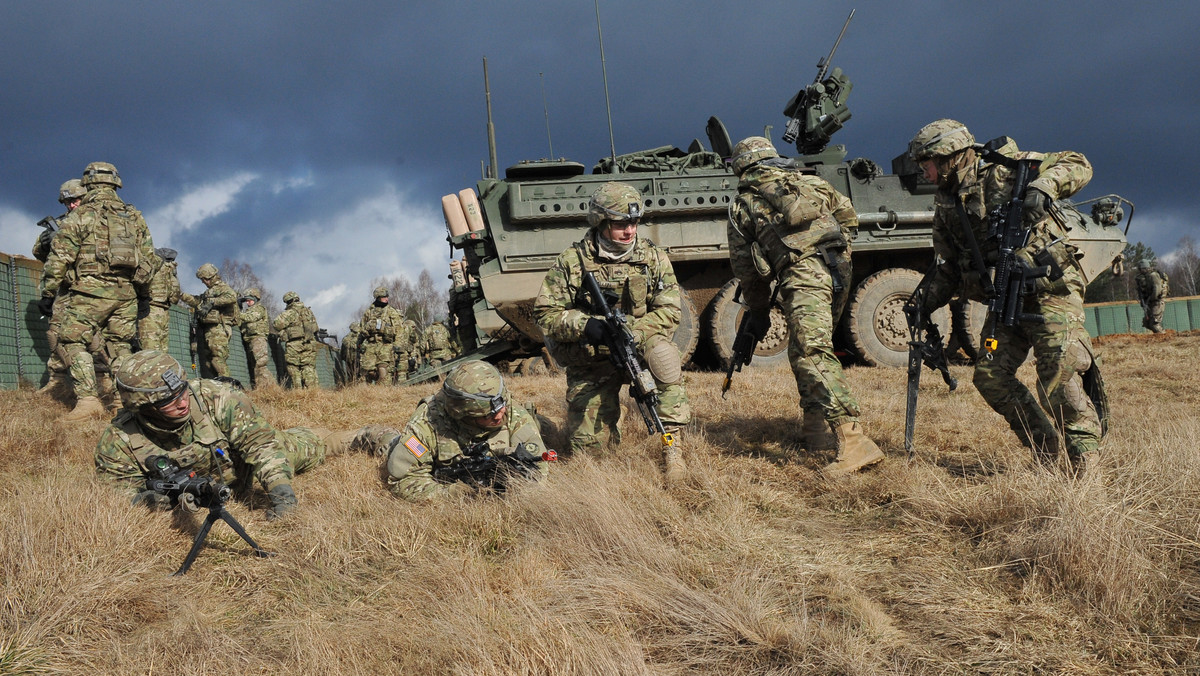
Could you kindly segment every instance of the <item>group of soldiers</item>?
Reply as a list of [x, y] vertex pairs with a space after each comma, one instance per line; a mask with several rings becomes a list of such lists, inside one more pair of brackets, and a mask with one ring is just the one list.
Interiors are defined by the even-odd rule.
[[405, 318], [403, 313], [390, 303], [390, 293], [387, 287], [379, 286], [373, 290], [374, 301], [363, 313], [360, 319], [352, 322], [340, 348], [341, 358], [346, 365], [349, 381], [363, 380], [373, 384], [400, 384], [422, 368], [438, 366], [456, 357], [458, 351], [446, 326], [438, 320], [422, 331], [414, 320]]
[[218, 376], [229, 377], [227, 362], [233, 326], [238, 326], [252, 360], [255, 385], [276, 381], [266, 365], [270, 357], [266, 337], [272, 329], [287, 341], [285, 357], [293, 387], [315, 387], [316, 318], [293, 291], [283, 296], [288, 308], [269, 324], [259, 289], [249, 288], [240, 296], [222, 280], [216, 266], [205, 262], [195, 273], [207, 289], [197, 297], [182, 291], [178, 280], [175, 249], [156, 248], [141, 212], [116, 195], [123, 183], [113, 164], [95, 161], [86, 166], [82, 178], [66, 181], [59, 190], [59, 201], [68, 211], [57, 218], [46, 218], [32, 254], [44, 263], [38, 308], [48, 318], [49, 380], [43, 391], [49, 393], [73, 392], [77, 403], [64, 420], [77, 421], [106, 411], [102, 399], [113, 394], [109, 373], [116, 358], [138, 350], [168, 350], [170, 307], [180, 301], [193, 308], [197, 333], [202, 335], [208, 351], [207, 367]]
[[[924, 317], [955, 299], [989, 300], [985, 279], [1001, 254], [989, 232], [989, 212], [1002, 203], [1018, 204], [1027, 237], [1018, 255], [1038, 261], [1053, 260], [1059, 274], [1037, 279], [1023, 299], [1027, 311], [1041, 319], [994, 327], [974, 368], [974, 384], [987, 403], [1004, 418], [1020, 441], [1046, 463], [1061, 460], [1076, 474], [1099, 448], [1104, 430], [1093, 393], [1100, 375], [1083, 314], [1084, 278], [1070, 236], [1054, 216], [1055, 201], [1075, 194], [1091, 180], [1091, 164], [1078, 152], [1037, 153], [1019, 150], [1010, 139], [997, 149], [977, 144], [964, 124], [944, 118], [923, 127], [909, 144], [909, 155], [936, 191], [933, 236], [936, 261], [915, 298]], [[382, 458], [390, 491], [407, 500], [427, 500], [473, 492], [486, 484], [474, 469], [485, 459], [512, 460], [530, 480], [545, 476], [554, 453], [545, 446], [538, 416], [513, 401], [498, 370], [486, 362], [470, 361], [453, 368], [436, 393], [422, 400], [402, 431], [377, 425], [336, 432], [310, 429], [274, 430], [244, 394], [228, 384], [211, 381], [186, 382], [178, 363], [159, 351], [122, 356], [114, 368], [124, 408], [97, 444], [97, 470], [125, 484], [137, 502], [166, 506], [171, 501], [139, 489], [147, 456], [164, 452], [211, 472], [246, 482], [257, 479], [273, 501], [268, 517], [281, 515], [297, 504], [290, 478], [332, 453], [354, 450]], [[681, 291], [666, 252], [637, 233], [648, 203], [634, 186], [609, 181], [590, 196], [585, 237], [561, 254], [544, 278], [533, 312], [552, 355], [566, 369], [566, 441], [572, 453], [595, 454], [620, 443], [621, 391], [627, 386], [653, 392], [652, 415], [662, 433], [662, 469], [668, 487], [687, 479], [683, 434], [693, 419], [679, 351], [671, 340], [682, 318]], [[851, 247], [858, 221], [851, 202], [815, 173], [782, 159], [766, 137], [749, 137], [733, 147], [732, 167], [740, 182], [727, 225], [731, 264], [747, 309], [746, 331], [758, 342], [770, 331], [773, 299], [787, 326], [789, 358], [800, 399], [802, 442], [810, 452], [833, 454], [821, 472], [832, 479], [861, 470], [886, 459], [860, 423], [862, 412], [833, 351], [832, 334], [851, 287]], [[380, 287], [353, 340], [361, 369], [372, 383], [392, 383], [418, 349], [419, 339]], [[648, 382], [632, 383], [613, 352], [627, 344]], [[1015, 375], [1031, 350], [1036, 358], [1037, 398]], [[1036, 176], [1022, 189], [1016, 186], [1011, 160], [1036, 165]], [[620, 325], [620, 340], [613, 340], [613, 317]]]

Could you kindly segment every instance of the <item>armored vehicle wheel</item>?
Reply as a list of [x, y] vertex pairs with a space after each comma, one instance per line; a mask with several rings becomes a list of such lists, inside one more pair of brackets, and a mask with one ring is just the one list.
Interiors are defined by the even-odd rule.
[[686, 292], [681, 290], [682, 318], [672, 340], [679, 350], [681, 355], [681, 363], [686, 365], [697, 347], [700, 336], [700, 327], [696, 311], [693, 303]]
[[[721, 369], [727, 369], [732, 357], [732, 350], [739, 324], [745, 307], [733, 300], [739, 283], [735, 279], [727, 282], [713, 299], [708, 326], [708, 338], [711, 344], [713, 354], [717, 356]], [[777, 305], [771, 310], [771, 327], [766, 336], [757, 346], [750, 367], [765, 367], [787, 362], [787, 352], [788, 338], [786, 322], [782, 312]]]
[[[903, 368], [907, 363], [909, 333], [903, 306], [922, 278], [922, 273], [905, 268], [893, 268], [876, 272], [858, 284], [848, 309], [849, 315], [846, 320], [851, 341], [859, 357], [869, 365]], [[971, 302], [966, 329], [973, 340], [977, 340], [987, 311], [982, 304]], [[933, 318], [945, 340], [951, 335], [949, 310], [944, 306], [934, 313]]]

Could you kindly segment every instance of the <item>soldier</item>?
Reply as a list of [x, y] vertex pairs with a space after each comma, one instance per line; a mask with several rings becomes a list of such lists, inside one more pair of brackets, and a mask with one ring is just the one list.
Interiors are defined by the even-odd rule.
[[159, 263], [150, 281], [149, 290], [148, 309], [145, 316], [139, 320], [138, 329], [140, 348], [167, 351], [169, 344], [169, 329], [170, 307], [182, 299], [182, 292], [177, 276], [176, 250], [168, 248], [159, 248], [155, 250]]
[[423, 349], [425, 358], [430, 366], [435, 367], [440, 365], [444, 362], [454, 358], [449, 332], [441, 320], [432, 324], [425, 332]]
[[453, 469], [467, 458], [469, 450], [483, 442], [494, 456], [511, 455], [522, 445], [524, 451], [537, 460], [536, 473], [542, 477], [548, 474], [547, 462], [542, 457], [546, 450], [536, 418], [523, 408], [513, 403], [498, 370], [487, 362], [471, 361], [458, 366], [449, 374], [438, 392], [422, 400], [402, 433], [391, 435], [387, 440], [387, 482], [392, 493], [407, 500], [424, 501], [474, 492], [474, 486], [460, 481], [448, 484], [437, 476], [443, 468]]
[[[1034, 292], [1024, 298], [1024, 312], [1043, 316], [1044, 322], [1022, 322], [1013, 327], [997, 326], [995, 351], [976, 362], [973, 381], [985, 401], [1006, 420], [1021, 442], [1046, 460], [1057, 455], [1062, 445], [1059, 430], [1065, 438], [1066, 453], [1075, 472], [1082, 470], [1086, 453], [1098, 450], [1102, 432], [1101, 422], [1088, 390], [1100, 399], [1098, 368], [1084, 323], [1083, 298], [1085, 281], [1067, 232], [1053, 216], [1053, 200], [1068, 198], [1090, 181], [1093, 169], [1083, 155], [1069, 151], [1050, 153], [1021, 152], [1009, 138], [998, 151], [1009, 158], [1040, 160], [1036, 176], [1023, 195], [1014, 196], [1013, 171], [981, 157], [973, 135], [958, 121], [942, 119], [923, 127], [909, 144], [909, 156], [920, 165], [926, 179], [937, 184], [933, 230], [934, 251], [940, 261], [933, 272], [922, 307], [927, 316], [960, 291], [975, 301], [987, 302], [983, 279], [990, 279], [986, 266], [994, 264], [999, 253], [995, 238], [988, 237], [989, 211], [1016, 198], [1023, 199], [1023, 222], [1030, 230], [1026, 246], [1017, 252], [1018, 257], [1041, 260], [1050, 255], [1062, 272], [1060, 279], [1038, 278]], [[1036, 362], [1041, 405], [1015, 375], [1032, 347]], [[978, 244], [978, 255], [974, 252], [970, 238]]]
[[373, 291], [375, 301], [364, 313], [360, 321], [362, 327], [363, 341], [360, 351], [360, 367], [367, 381], [379, 384], [390, 384], [392, 380], [392, 370], [396, 360], [395, 345], [398, 338], [402, 337], [404, 320], [400, 312], [388, 305], [389, 293], [387, 288], [380, 286]]
[[1163, 333], [1162, 319], [1165, 306], [1165, 300], [1169, 292], [1169, 280], [1166, 274], [1158, 270], [1154, 264], [1145, 260], [1140, 260], [1137, 266], [1136, 282], [1140, 303], [1144, 312], [1143, 327], [1155, 333]]
[[270, 356], [268, 338], [271, 326], [266, 308], [260, 303], [261, 293], [258, 288], [250, 287], [238, 299], [241, 306], [239, 314], [239, 327], [244, 345], [253, 362], [253, 383], [256, 388], [276, 383], [275, 379], [268, 367]]
[[196, 271], [196, 277], [202, 281], [207, 288], [200, 296], [193, 296], [186, 293], [182, 294], [182, 300], [196, 311], [196, 321], [199, 329], [202, 333], [209, 352], [208, 368], [219, 377], [230, 377], [227, 361], [229, 353], [229, 342], [232, 335], [232, 326], [237, 323], [237, 293], [220, 278], [218, 269], [212, 263], [205, 263]]
[[77, 399], [76, 406], [63, 420], [76, 421], [105, 411], [99, 399], [94, 353], [105, 363], [131, 351], [131, 341], [135, 338], [139, 298], [146, 298], [155, 260], [152, 238], [140, 212], [116, 196], [122, 182], [114, 166], [104, 162], [92, 162], [85, 170], [81, 183], [88, 190], [79, 206], [63, 218], [43, 270], [39, 308], [43, 315], [53, 317], [56, 294], [66, 294], [65, 307], [57, 319], [58, 339], [55, 349], [68, 367]]
[[171, 356], [151, 349], [127, 356], [116, 362], [115, 376], [123, 407], [98, 440], [95, 455], [96, 472], [133, 497], [133, 504], [146, 504], [153, 508], [171, 506], [166, 495], [145, 490], [145, 460], [151, 455], [167, 455], [183, 467], [247, 487], [257, 478], [273, 504], [265, 516], [273, 520], [292, 510], [298, 502], [291, 483], [294, 476], [318, 465], [327, 457], [353, 449], [380, 455], [383, 450], [364, 429], [339, 431], [300, 427], [280, 431], [270, 425], [249, 398], [239, 388], [219, 381], [203, 379], [190, 383], [184, 380], [184, 368]]
[[859, 221], [851, 203], [826, 181], [808, 172], [784, 166], [769, 139], [751, 136], [734, 146], [732, 168], [739, 177], [738, 196], [731, 208], [728, 229], [731, 264], [750, 312], [751, 332], [760, 341], [770, 328], [771, 280], [780, 286], [778, 296], [786, 320], [789, 339], [788, 353], [803, 408], [802, 431], [809, 451], [836, 451], [836, 459], [821, 470], [828, 477], [842, 476], [879, 462], [886, 456], [863, 432], [859, 421], [860, 411], [833, 350], [832, 335], [851, 286], [850, 241]]
[[[667, 254], [645, 238], [637, 237], [637, 225], [644, 211], [642, 195], [632, 186], [611, 182], [601, 185], [591, 197], [587, 216], [590, 227], [583, 239], [562, 253], [544, 278], [533, 312], [555, 359], [566, 367], [569, 434], [571, 451], [598, 451], [610, 441], [619, 445], [620, 391], [624, 380], [611, 361], [604, 340], [604, 323], [584, 300], [583, 274], [590, 270], [601, 288], [618, 296], [616, 303], [627, 316], [639, 355], [653, 376], [659, 395], [657, 413], [668, 432], [676, 435], [690, 422], [691, 412], [681, 369], [681, 355], [671, 340], [682, 318], [680, 289]], [[677, 483], [686, 476], [686, 467], [679, 446], [665, 444], [663, 461], [667, 483]]]
[[395, 345], [395, 365], [394, 370], [396, 383], [404, 382], [410, 375], [418, 369], [421, 352], [421, 332], [415, 321], [406, 318], [403, 322], [403, 329], [399, 333]]
[[[40, 222], [44, 227], [34, 244], [32, 252], [34, 257], [42, 263], [47, 263], [53, 239], [62, 220], [82, 203], [82, 198], [87, 192], [80, 179], [71, 179], [61, 185], [58, 200], [67, 210], [56, 219], [47, 218]], [[52, 310], [56, 313], [50, 317], [47, 332], [48, 343], [51, 347], [47, 363], [49, 381], [38, 392], [56, 395], [71, 388], [71, 380], [65, 364], [55, 348], [58, 341], [58, 329], [62, 314], [59, 301], [66, 298], [65, 294], [59, 294]]]
[[287, 307], [274, 320], [273, 327], [281, 340], [286, 341], [285, 352], [285, 360], [292, 388], [318, 388], [319, 384], [315, 367], [317, 322], [311, 310], [301, 302], [297, 292], [289, 291], [282, 297]]
[[345, 366], [346, 380], [350, 383], [356, 382], [360, 377], [358, 360], [361, 337], [361, 325], [359, 321], [353, 321], [348, 328], [348, 332], [341, 342], [340, 349], [340, 358]]

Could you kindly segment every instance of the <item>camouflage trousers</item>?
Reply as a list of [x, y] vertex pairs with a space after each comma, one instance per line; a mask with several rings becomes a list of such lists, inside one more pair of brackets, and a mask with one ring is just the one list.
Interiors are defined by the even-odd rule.
[[137, 304], [135, 299], [123, 300], [104, 299], [80, 294], [71, 294], [64, 300], [58, 327], [58, 347], [67, 363], [77, 397], [98, 396], [94, 354], [107, 361], [131, 352], [130, 342], [136, 333]]
[[410, 362], [410, 353], [400, 353], [396, 355], [393, 371], [394, 382], [400, 383], [406, 380], [411, 375]]
[[301, 340], [287, 342], [285, 349], [285, 361], [292, 388], [318, 388], [319, 384], [315, 367], [316, 355], [316, 347], [312, 342]]
[[252, 476], [261, 483], [264, 489], [268, 492], [277, 486], [290, 484], [295, 475], [302, 473], [319, 465], [326, 457], [328, 448], [323, 439], [329, 432], [325, 430], [316, 430], [304, 427], [297, 427], [275, 432], [276, 439], [274, 444], [243, 456], [242, 460]]
[[267, 366], [271, 359], [267, 336], [253, 336], [247, 337], [243, 335], [246, 351], [251, 357], [253, 361], [253, 382], [255, 387], [260, 387], [277, 382]]
[[222, 323], [215, 324], [205, 324], [201, 326], [205, 342], [208, 349], [208, 361], [207, 365], [211, 371], [217, 375], [226, 377], [230, 375], [227, 363], [229, 352], [229, 344], [232, 333], [231, 327]]
[[141, 349], [146, 350], [155, 350], [167, 352], [169, 345], [169, 309], [157, 307], [152, 305], [148, 315], [138, 321], [138, 333]]
[[1164, 331], [1162, 323], [1165, 307], [1165, 299], [1149, 302], [1144, 305], [1145, 313], [1143, 320], [1143, 327], [1155, 333], [1161, 333]]
[[796, 381], [802, 409], [807, 412], [816, 412], [835, 428], [858, 419], [860, 408], [851, 392], [833, 348], [833, 284], [829, 269], [819, 257], [809, 257], [793, 263], [781, 274], [779, 299], [787, 322], [789, 336], [788, 357]]
[[52, 375], [56, 373], [66, 375], [68, 370], [67, 366], [63, 360], [57, 347], [58, 343], [58, 337], [62, 319], [66, 305], [66, 294], [60, 294], [56, 297], [53, 307], [53, 314], [48, 320], [47, 339], [51, 349], [47, 361], [47, 369]]
[[[617, 446], [622, 442], [619, 424], [622, 408], [620, 399], [622, 387], [626, 385], [622, 376], [608, 361], [592, 364], [566, 367], [568, 412], [565, 431], [570, 435], [569, 445], [572, 452], [599, 452], [609, 445]], [[691, 419], [691, 409], [683, 380], [669, 386], [658, 381], [659, 403], [655, 410], [668, 431], [687, 425]]]
[[[362, 346], [359, 357], [360, 371], [367, 382], [375, 382], [379, 384], [390, 384], [392, 381], [395, 356], [393, 343], [387, 342], [365, 342]], [[376, 375], [381, 366], [385, 371], [385, 376], [380, 378]]]
[[[1044, 315], [1045, 324], [1024, 323], [1012, 328], [997, 327], [996, 336], [999, 346], [990, 358], [982, 357], [975, 366], [973, 383], [990, 406], [1003, 416], [1023, 444], [1043, 454], [1054, 454], [1059, 447], [1057, 431], [1062, 430], [1068, 454], [1074, 458], [1098, 448], [1101, 436], [1101, 426], [1097, 410], [1085, 391], [1082, 376], [1093, 364], [1094, 355], [1085, 325], [1082, 298], [1078, 293], [1063, 296], [1044, 295], [1026, 304], [1025, 311]], [[1016, 377], [1017, 370], [1025, 360], [1031, 348], [1036, 360], [1038, 399]]]

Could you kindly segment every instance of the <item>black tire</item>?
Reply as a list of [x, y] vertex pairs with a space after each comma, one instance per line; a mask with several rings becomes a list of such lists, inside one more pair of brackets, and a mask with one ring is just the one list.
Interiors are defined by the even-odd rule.
[[687, 292], [681, 289], [681, 296], [682, 318], [672, 340], [680, 351], [682, 364], [687, 364], [691, 358], [698, 344], [700, 336], [700, 327], [695, 308]]
[[[909, 334], [907, 320], [903, 312], [904, 305], [922, 278], [922, 273], [906, 268], [891, 268], [874, 273], [858, 284], [849, 306], [848, 328], [853, 347], [862, 361], [870, 365], [903, 368], [907, 365]], [[979, 303], [971, 303], [968, 330], [978, 337], [986, 310]], [[950, 334], [950, 313], [944, 306], [934, 313], [933, 318], [945, 340]]]
[[[740, 321], [745, 308], [742, 304], [734, 302], [738, 281], [734, 279], [726, 283], [711, 302], [707, 335], [713, 354], [717, 357], [721, 370], [727, 370], [731, 361], [733, 346]], [[787, 324], [777, 304], [771, 311], [771, 328], [766, 337], [757, 345], [750, 367], [768, 367], [787, 362], [787, 349], [788, 343]]]

